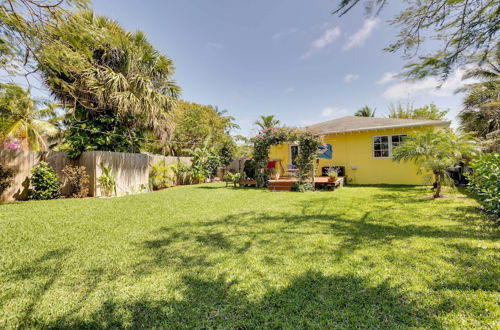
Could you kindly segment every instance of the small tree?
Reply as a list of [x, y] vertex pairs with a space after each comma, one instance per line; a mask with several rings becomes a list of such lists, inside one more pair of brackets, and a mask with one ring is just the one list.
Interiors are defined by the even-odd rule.
[[448, 179], [447, 170], [455, 166], [460, 162], [469, 158], [477, 152], [476, 141], [468, 134], [459, 135], [452, 131], [447, 129], [438, 131], [428, 130], [421, 132], [414, 132], [408, 135], [400, 146], [394, 149], [393, 154], [393, 160], [398, 162], [403, 161], [414, 161], [419, 167], [419, 173], [424, 172], [431, 172], [434, 177], [434, 183], [435, 189], [434, 198], [440, 197], [442, 186]]

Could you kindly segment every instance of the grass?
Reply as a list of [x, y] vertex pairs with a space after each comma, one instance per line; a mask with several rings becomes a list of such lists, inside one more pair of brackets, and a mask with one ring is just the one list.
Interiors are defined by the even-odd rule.
[[372, 327], [401, 328], [498, 327], [500, 318], [499, 295], [500, 284], [498, 231], [482, 225], [484, 220], [478, 211], [476, 202], [461, 195], [452, 198], [431, 200], [424, 197], [430, 193], [416, 187], [345, 187], [334, 192], [296, 193], [275, 193], [252, 189], [234, 189], [215, 184], [175, 188], [153, 193], [110, 199], [74, 199], [0, 204], [0, 328], [122, 328], [191, 328], [278, 327], [291, 328]]

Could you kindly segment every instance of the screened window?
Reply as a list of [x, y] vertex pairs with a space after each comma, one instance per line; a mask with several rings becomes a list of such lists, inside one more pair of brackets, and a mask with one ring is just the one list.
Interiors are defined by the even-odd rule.
[[385, 158], [392, 157], [392, 153], [393, 149], [400, 145], [403, 141], [406, 135], [388, 135], [384, 136], [373, 136], [373, 157], [378, 158]]

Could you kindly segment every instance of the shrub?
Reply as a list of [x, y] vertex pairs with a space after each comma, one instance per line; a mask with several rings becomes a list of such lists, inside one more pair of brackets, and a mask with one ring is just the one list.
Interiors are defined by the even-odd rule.
[[234, 173], [228, 172], [224, 177], [223, 179], [224, 181], [230, 183], [228, 182], [232, 182], [235, 189], [243, 177], [245, 175], [242, 173]]
[[116, 174], [113, 173], [111, 168], [106, 166], [102, 163], [101, 162], [100, 166], [102, 173], [102, 174], [97, 180], [101, 187], [101, 189], [105, 196], [110, 197], [114, 193], [116, 196]]
[[89, 182], [89, 177], [87, 174], [85, 166], [76, 166], [66, 165], [62, 171], [64, 173], [65, 177], [71, 188], [71, 196], [75, 198], [83, 198], [88, 196], [89, 188], [88, 186]]
[[30, 193], [31, 199], [40, 200], [54, 199], [60, 197], [60, 189], [61, 185], [59, 177], [53, 168], [48, 165], [48, 163], [42, 161], [32, 169], [31, 184], [33, 188]]
[[172, 186], [173, 166], [164, 164], [166, 163], [161, 161], [156, 164], [152, 165], [150, 170], [149, 177], [150, 185], [153, 190], [157, 190], [166, 188]]
[[493, 214], [497, 217], [500, 217], [500, 153], [489, 153], [491, 154], [486, 154], [474, 160], [469, 164], [472, 171], [468, 176], [469, 181], [468, 188], [477, 198], [483, 206], [486, 211]]
[[248, 160], [246, 160], [244, 164], [244, 168], [243, 171], [245, 175], [248, 179], [255, 179], [257, 170], [257, 166], [256, 162], [252, 159]]
[[307, 182], [296, 182], [294, 183], [292, 188], [294, 191], [303, 192], [310, 191], [314, 190], [314, 183], [305, 181]]
[[13, 181], [14, 171], [11, 169], [0, 166], [0, 195], [8, 188], [12, 185]]
[[187, 175], [189, 174], [189, 167], [184, 163], [179, 161], [172, 166], [172, 169], [174, 176], [175, 181], [177, 185], [181, 185], [185, 183]]

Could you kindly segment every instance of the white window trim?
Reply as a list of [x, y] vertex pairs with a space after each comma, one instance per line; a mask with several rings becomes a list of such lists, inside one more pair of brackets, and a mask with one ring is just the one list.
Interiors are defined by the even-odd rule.
[[289, 164], [287, 165], [293, 165], [292, 160], [292, 146], [296, 146], [297, 148], [300, 153], [298, 144], [294, 143], [290, 143], [288, 148], [289, 156]]
[[[407, 134], [392, 134], [388, 135], [380, 135], [372, 136], [372, 158], [377, 159], [386, 159], [391, 158], [394, 156], [392, 154], [393, 150], [392, 137], [395, 136], [407, 136]], [[377, 137], [388, 137], [388, 146], [389, 156], [385, 157], [375, 157], [374, 152], [375, 154], [374, 144], [375, 146], [375, 138], [379, 138]]]

